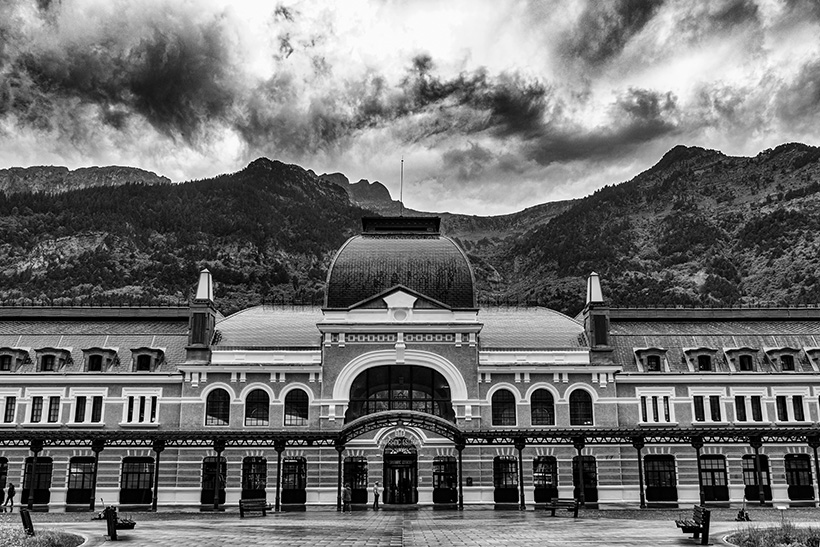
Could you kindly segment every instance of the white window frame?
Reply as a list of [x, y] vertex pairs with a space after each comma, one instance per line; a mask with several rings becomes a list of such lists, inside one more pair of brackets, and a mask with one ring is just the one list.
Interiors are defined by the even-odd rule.
[[[159, 427], [160, 423], [160, 414], [162, 403], [162, 388], [122, 388], [122, 400], [123, 404], [121, 421], [119, 425], [122, 427], [135, 427], [150, 428]], [[149, 418], [141, 422], [133, 420], [128, 422], [128, 411], [129, 399], [134, 398], [134, 409], [133, 416], [138, 416], [137, 407], [139, 403], [140, 397], [145, 397], [148, 407], [148, 411], [145, 415]], [[157, 403], [155, 421], [150, 421], [150, 406], [152, 397], [157, 397]]]
[[[726, 405], [726, 389], [722, 387], [704, 387], [698, 386], [689, 388], [690, 403], [692, 414], [692, 425], [699, 424], [727, 424], [731, 423], [727, 420]], [[709, 398], [713, 396], [719, 396], [719, 400], [721, 416], [721, 421], [713, 421], [711, 415], [711, 411]], [[704, 421], [700, 422], [695, 420], [695, 396], [702, 396], [704, 399]]]
[[[811, 423], [811, 415], [807, 404], [810, 397], [810, 389], [807, 387], [773, 387], [771, 400], [774, 404], [775, 409], [774, 422], [779, 425], [805, 425]], [[785, 396], [787, 401], [786, 406], [788, 417], [786, 421], [780, 421], [777, 412], [777, 396]], [[801, 396], [803, 409], [804, 421], [798, 421], [794, 420], [794, 411], [793, 396]]]
[[[768, 395], [766, 388], [742, 387], [730, 387], [730, 397], [733, 405], [734, 413], [734, 423], [738, 425], [750, 425], [771, 423], [767, 408]], [[762, 421], [756, 421], [751, 418], [753, 415], [751, 404], [751, 396], [758, 396], [761, 400], [761, 413]], [[737, 410], [735, 407], [735, 396], [743, 396], [744, 398], [747, 420], [743, 421], [738, 420]]]
[[[638, 425], [645, 425], [660, 426], [667, 425], [678, 425], [675, 414], [675, 397], [674, 388], [640, 388], [636, 390], [636, 396], [638, 404]], [[642, 397], [646, 397], [646, 401], [648, 406], [653, 397], [658, 397], [659, 409], [657, 422], [653, 420], [654, 414], [651, 410], [651, 405], [647, 407], [647, 421], [643, 421]], [[664, 397], [668, 398], [670, 422], [664, 421], [664, 416], [663, 401]]]
[[[91, 388], [84, 387], [80, 388], [69, 388], [69, 395], [70, 402], [69, 419], [65, 425], [71, 427], [96, 428], [105, 426], [105, 414], [106, 402], [108, 395], [108, 388]], [[91, 422], [90, 418], [92, 411], [93, 397], [101, 396], [103, 399], [100, 422]], [[86, 397], [86, 410], [83, 422], [75, 422], [76, 414], [77, 399], [80, 395]]]
[[[22, 389], [2, 388], [4, 389], [0, 389], [0, 428], [5, 427], [16, 427], [18, 424], [18, 418], [21, 406], [22, 398]], [[8, 423], [4, 422], [6, 405], [6, 402], [9, 397], [15, 397], [16, 400], [15, 405], [15, 410], [14, 419]]]
[[[18, 405], [24, 403], [24, 418], [21, 424], [27, 427], [38, 428], [58, 428], [62, 426], [64, 421], [64, 409], [66, 405], [66, 397], [65, 388], [57, 388], [49, 387], [47, 388], [26, 388], [25, 395], [22, 399], [18, 398]], [[31, 418], [32, 402], [34, 397], [43, 397], [43, 408], [41, 421], [35, 423], [31, 422]], [[60, 397], [60, 402], [57, 422], [48, 422], [48, 412], [51, 397]], [[18, 414], [20, 410], [18, 406]]]

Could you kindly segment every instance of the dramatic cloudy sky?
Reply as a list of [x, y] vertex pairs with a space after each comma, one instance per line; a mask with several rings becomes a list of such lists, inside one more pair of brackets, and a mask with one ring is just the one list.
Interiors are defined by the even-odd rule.
[[545, 201], [583, 196], [603, 185], [626, 180], [653, 164], [674, 144], [714, 147], [732, 155], [751, 155], [790, 140], [820, 145], [820, 0], [545, 0], [541, 1], [419, 0], [271, 1], [203, 0], [1, 0], [0, 5], [0, 167], [58, 164], [72, 167], [115, 164], [142, 167], [181, 181], [237, 170], [260, 155], [295, 163], [318, 172], [343, 172], [352, 180], [382, 180], [398, 198], [400, 157], [405, 156], [405, 202], [409, 207], [483, 214], [510, 212]]

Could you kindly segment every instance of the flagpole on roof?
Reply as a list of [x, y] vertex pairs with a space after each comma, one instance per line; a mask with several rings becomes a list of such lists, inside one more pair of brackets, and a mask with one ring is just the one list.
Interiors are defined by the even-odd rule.
[[403, 156], [402, 154], [401, 160], [401, 164], [400, 187], [400, 216], [403, 216], [403, 165], [404, 163]]

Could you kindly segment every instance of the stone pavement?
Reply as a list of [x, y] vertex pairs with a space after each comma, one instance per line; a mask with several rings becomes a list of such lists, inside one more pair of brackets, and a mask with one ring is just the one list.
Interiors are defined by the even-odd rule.
[[[302, 513], [282, 513], [242, 519], [235, 513], [208, 515], [178, 515], [164, 520], [161, 514], [153, 515], [154, 520], [141, 520], [139, 512], [132, 515], [138, 526], [133, 530], [120, 532], [121, 545], [128, 547], [149, 546], [166, 547], [221, 547], [225, 545], [262, 546], [370, 546], [374, 547], [493, 546], [539, 547], [604, 545], [609, 546], [693, 546], [697, 544], [673, 525], [678, 512], [670, 512], [656, 520], [608, 518], [581, 516], [578, 520], [565, 516], [548, 517], [542, 512], [499, 511], [490, 509], [472, 509], [461, 512], [422, 509], [406, 511], [357, 512], [342, 514], [331, 511], [310, 511]], [[48, 514], [35, 514], [35, 526], [39, 529], [57, 529], [82, 535], [88, 539], [87, 547], [104, 545], [105, 523], [100, 521], [48, 522]], [[720, 544], [720, 538], [738, 527], [734, 521], [713, 522], [712, 543]], [[767, 523], [755, 522], [758, 527]]]

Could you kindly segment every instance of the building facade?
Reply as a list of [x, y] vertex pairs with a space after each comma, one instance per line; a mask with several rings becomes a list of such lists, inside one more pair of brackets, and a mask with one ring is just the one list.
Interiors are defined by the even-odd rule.
[[203, 270], [191, 305], [178, 308], [0, 308], [0, 485], [15, 484], [24, 503], [42, 510], [92, 510], [99, 499], [136, 509], [187, 507], [224, 510], [244, 498], [265, 498], [281, 510], [340, 504], [341, 485], [351, 484], [354, 504], [370, 502], [369, 486], [380, 481], [386, 504], [460, 506], [474, 504], [532, 505], [556, 497], [575, 497], [592, 506], [638, 506], [741, 502], [814, 504], [817, 499], [817, 449], [820, 444], [820, 309], [610, 309], [595, 274], [589, 277], [585, 310], [575, 319], [545, 308], [478, 308], [472, 267], [462, 249], [440, 233], [439, 218], [364, 218], [362, 233], [342, 245], [329, 270], [323, 308], [256, 306], [224, 318], [214, 306], [211, 274]]

